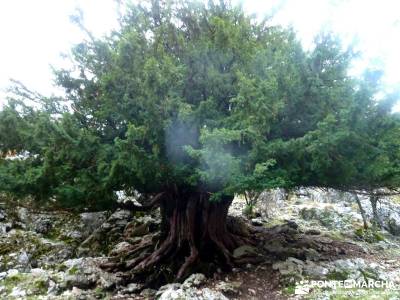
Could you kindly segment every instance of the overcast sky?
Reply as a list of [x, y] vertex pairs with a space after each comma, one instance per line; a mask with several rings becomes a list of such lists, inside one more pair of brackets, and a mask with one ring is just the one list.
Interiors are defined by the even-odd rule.
[[[68, 60], [62, 59], [61, 53], [67, 53], [71, 46], [82, 40], [84, 36], [69, 20], [69, 16], [79, 7], [84, 11], [85, 26], [98, 36], [105, 34], [117, 26], [115, 1], [108, 0], [0, 0], [0, 90], [6, 89], [10, 77], [21, 81], [30, 88], [45, 94], [57, 93], [52, 80], [51, 65], [58, 67], [68, 65]], [[400, 84], [400, 1], [394, 0], [382, 0], [378, 1], [368, 0], [258, 0], [244, 0], [240, 1], [248, 12], [256, 13], [260, 16], [271, 11], [271, 7], [278, 10], [274, 18], [275, 23], [285, 25], [292, 25], [298, 33], [305, 47], [309, 47], [315, 34], [324, 28], [332, 30], [340, 35], [346, 43], [354, 40], [358, 41], [358, 50], [362, 51], [363, 57], [354, 67], [352, 73], [358, 75], [367, 64], [385, 68], [385, 74], [384, 81], [388, 89]], [[4, 100], [4, 94], [0, 92], [0, 107]]]

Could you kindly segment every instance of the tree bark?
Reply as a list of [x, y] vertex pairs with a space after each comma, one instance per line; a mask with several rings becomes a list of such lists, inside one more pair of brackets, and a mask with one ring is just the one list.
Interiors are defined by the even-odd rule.
[[370, 197], [370, 201], [372, 209], [373, 215], [373, 223], [374, 227], [382, 228], [382, 222], [379, 216], [377, 208], [377, 203], [379, 199], [379, 197], [375, 195], [371, 195]]
[[241, 236], [230, 233], [227, 227], [226, 221], [229, 207], [233, 199], [233, 196], [224, 196], [218, 201], [210, 201], [210, 194], [205, 192], [175, 192], [171, 193], [165, 193], [159, 198], [162, 217], [162, 234], [163, 240], [155, 250], [149, 255], [132, 266], [134, 274], [149, 269], [167, 261], [181, 262], [175, 273], [177, 280], [185, 278], [198, 263], [203, 262], [215, 262], [229, 270], [233, 265], [232, 250], [246, 242], [246, 237]]
[[354, 194], [355, 199], [357, 203], [363, 220], [364, 229], [368, 229], [368, 223], [365, 211], [357, 194]]

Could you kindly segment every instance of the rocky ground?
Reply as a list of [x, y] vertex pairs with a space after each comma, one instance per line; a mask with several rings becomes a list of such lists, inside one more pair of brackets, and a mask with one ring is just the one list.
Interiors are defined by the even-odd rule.
[[[234, 217], [252, 224], [260, 244], [256, 247], [246, 245], [235, 250], [234, 256], [238, 258], [250, 256], [258, 258], [256, 263], [248, 264], [229, 273], [218, 272], [210, 279], [199, 273], [191, 276], [185, 282], [165, 285], [158, 289], [151, 289], [134, 282], [127, 284], [122, 274], [105, 271], [101, 266], [107, 262], [109, 256], [121, 255], [128, 261], [139, 254], [133, 251], [135, 243], [148, 241], [149, 246], [158, 233], [159, 221], [157, 217], [121, 210], [111, 213], [105, 212], [74, 214], [65, 212], [49, 213], [31, 211], [25, 208], [0, 205], [0, 299], [227, 299], [400, 299], [400, 293], [389, 289], [339, 288], [335, 289], [311, 286], [313, 280], [340, 280], [353, 279], [357, 281], [382, 280], [400, 284], [400, 206], [393, 200], [385, 199], [379, 208], [385, 229], [380, 231], [362, 230], [362, 219], [352, 198], [347, 195], [329, 191], [305, 190], [286, 198], [278, 191], [264, 194], [256, 209], [257, 217], [247, 220], [243, 217], [244, 200], [236, 198], [229, 213]], [[369, 219], [372, 214], [366, 198], [362, 200]]]

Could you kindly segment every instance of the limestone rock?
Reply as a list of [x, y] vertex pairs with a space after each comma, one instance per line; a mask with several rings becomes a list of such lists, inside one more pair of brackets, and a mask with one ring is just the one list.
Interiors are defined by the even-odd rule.
[[153, 289], [148, 288], [143, 290], [142, 290], [140, 294], [142, 296], [146, 298], [147, 299], [149, 299], [155, 296], [157, 292], [157, 291]]
[[107, 223], [113, 222], [111, 221], [116, 222], [127, 223], [128, 221], [132, 216], [132, 212], [128, 210], [120, 210], [122, 209], [115, 211], [109, 218], [107, 221], [109, 222]]
[[116, 287], [116, 285], [120, 283], [121, 280], [115, 274], [111, 273], [102, 272], [98, 274], [99, 278], [97, 281], [97, 285], [101, 287], [104, 290], [111, 290]]
[[173, 284], [168, 284], [161, 287], [160, 287], [155, 296], [157, 300], [158, 299], [171, 300], [185, 299], [184, 296], [186, 292], [189, 288], [185, 289], [187, 290], [182, 290], [181, 286], [183, 286], [181, 284], [177, 283], [171, 283]]
[[7, 277], [13, 277], [18, 275], [19, 273], [20, 272], [16, 269], [11, 269], [7, 271]]
[[107, 245], [113, 244], [116, 241], [121, 237], [126, 226], [132, 217], [132, 212], [125, 210], [117, 210], [98, 228], [85, 240], [81, 244], [77, 250], [77, 254], [80, 256], [89, 256], [93, 254], [108, 254], [109, 249]]
[[156, 296], [161, 296], [164, 292], [168, 290], [172, 290], [175, 291], [180, 289], [182, 285], [179, 283], [170, 283], [172, 284], [167, 284], [163, 286], [160, 287], [156, 294]]
[[123, 241], [114, 246], [110, 253], [110, 255], [117, 255], [121, 254], [126, 253], [132, 248], [132, 245], [129, 243], [125, 241]]
[[262, 219], [260, 218], [254, 218], [252, 219], [251, 220], [251, 224], [254, 226], [263, 226], [263, 224], [264, 224]]
[[67, 287], [65, 288], [71, 289], [74, 287], [81, 289], [88, 289], [92, 288], [95, 284], [95, 281], [90, 278], [90, 277], [78, 274], [79, 275], [67, 275], [64, 277], [63, 284]]
[[227, 295], [234, 296], [238, 294], [239, 293], [239, 289], [242, 284], [241, 282], [229, 282], [221, 281], [223, 282], [219, 282], [216, 286], [216, 290], [220, 291]]
[[185, 299], [198, 300], [227, 300], [229, 299], [220, 292], [212, 290], [208, 288], [204, 288], [200, 289], [191, 287], [184, 288], [180, 288], [176, 285], [168, 285], [161, 288], [157, 294], [159, 300], [181, 300]]
[[[323, 205], [315, 207], [305, 207], [300, 210], [300, 214], [301, 218], [307, 221], [317, 220], [320, 224], [328, 229], [348, 229], [352, 228], [351, 220], [353, 216], [348, 213], [341, 212], [338, 208], [339, 206], [334, 207], [331, 205]], [[347, 207], [346, 207], [345, 210], [352, 209]]]
[[299, 274], [301, 274], [303, 270], [305, 263], [302, 261], [293, 257], [289, 257], [286, 261], [283, 261], [275, 263], [272, 266], [274, 270], [278, 270], [282, 275]]
[[73, 229], [71, 230], [67, 230], [63, 232], [60, 236], [61, 239], [66, 240], [74, 240], [79, 241], [83, 239], [84, 238], [84, 234], [81, 231]]
[[253, 255], [258, 253], [258, 251], [255, 247], [248, 245], [244, 245], [237, 248], [233, 251], [233, 257], [236, 258], [237, 258], [249, 255]]
[[103, 224], [106, 220], [106, 212], [85, 212], [87, 213], [82, 213], [79, 215], [80, 219], [80, 229], [83, 238], [86, 238]]
[[191, 275], [186, 279], [182, 285], [183, 289], [184, 288], [198, 287], [205, 283], [206, 279], [205, 275], [200, 273], [196, 273]]
[[329, 269], [323, 266], [317, 264], [312, 261], [308, 260], [307, 260], [305, 265], [304, 266], [304, 274], [314, 279], [323, 279], [329, 273]]
[[30, 258], [28, 254], [24, 251], [21, 251], [17, 258], [17, 261], [21, 268], [26, 269], [30, 267]]
[[329, 273], [327, 276], [328, 278], [336, 280], [345, 280], [347, 279], [360, 280], [362, 281], [371, 279], [376, 280], [388, 280], [389, 277], [386, 273], [385, 268], [378, 264], [374, 263], [367, 263], [364, 259], [360, 258], [354, 258], [350, 259], [343, 259], [337, 260], [331, 263], [329, 267]]
[[2, 222], [6, 220], [7, 216], [7, 214], [4, 210], [0, 209], [0, 221]]
[[158, 230], [161, 219], [159, 218], [155, 218], [149, 215], [145, 215], [147, 216], [134, 217], [132, 221], [127, 224], [124, 230], [124, 237], [127, 238], [131, 239], [140, 238], [151, 232]]
[[15, 286], [12, 290], [12, 291], [9, 296], [11, 297], [18, 298], [22, 298], [26, 297], [27, 293], [26, 291], [21, 289], [22, 288], [16, 287]]
[[143, 285], [142, 284], [134, 283], [129, 283], [126, 288], [122, 289], [122, 291], [120, 292], [128, 294], [131, 293], [136, 293], [142, 290], [143, 289]]
[[32, 226], [34, 231], [41, 234], [48, 234], [51, 230], [53, 226], [53, 223], [51, 219], [44, 216], [42, 216], [33, 221], [33, 222]]
[[12, 226], [12, 224], [8, 222], [9, 223], [0, 223], [0, 234], [3, 233], [3, 234], [9, 232], [11, 230]]
[[17, 209], [17, 216], [19, 221], [25, 224], [28, 224], [30, 220], [29, 212], [27, 208], [22, 207]]
[[387, 223], [388, 231], [392, 234], [398, 236], [400, 235], [400, 218], [391, 217], [388, 221]]
[[0, 272], [0, 280], [1, 280], [7, 277], [7, 272]]

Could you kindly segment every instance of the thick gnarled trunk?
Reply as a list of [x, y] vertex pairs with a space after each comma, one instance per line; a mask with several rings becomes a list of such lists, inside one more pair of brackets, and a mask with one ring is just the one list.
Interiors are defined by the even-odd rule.
[[222, 196], [219, 201], [210, 201], [210, 194], [205, 192], [183, 191], [174, 190], [173, 192], [166, 192], [158, 194], [147, 205], [137, 206], [131, 203], [123, 207], [134, 210], [148, 210], [156, 205], [160, 206], [162, 219], [161, 226], [161, 235], [157, 234], [157, 238], [145, 238], [133, 245], [127, 255], [111, 257], [109, 262], [102, 266], [109, 270], [122, 271], [127, 280], [143, 281], [148, 286], [158, 286], [176, 280], [182, 280], [192, 273], [198, 271], [209, 274], [215, 271], [217, 266], [228, 271], [236, 263], [241, 264], [247, 261], [242, 258], [235, 260], [232, 254], [234, 249], [244, 244], [254, 243], [249, 237], [248, 228], [239, 222], [227, 222], [228, 211], [234, 196]]
[[190, 272], [190, 268], [200, 261], [209, 261], [216, 258], [228, 267], [232, 266], [232, 258], [231, 253], [234, 248], [240, 245], [240, 238], [234, 236], [227, 230], [226, 221], [229, 207], [233, 199], [232, 196], [223, 196], [220, 201], [210, 202], [209, 193], [191, 192], [190, 193], [170, 194], [165, 195], [161, 202], [161, 209], [163, 220], [163, 232], [164, 240], [154, 252], [134, 267], [137, 271], [152, 267], [156, 264], [168, 259], [179, 260], [183, 257], [185, 258], [177, 273], [177, 279], [183, 278]]

